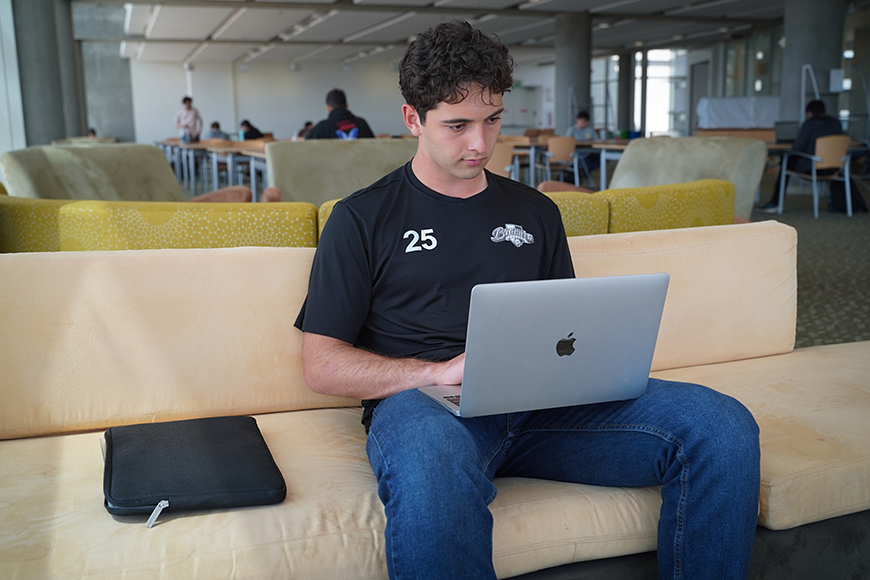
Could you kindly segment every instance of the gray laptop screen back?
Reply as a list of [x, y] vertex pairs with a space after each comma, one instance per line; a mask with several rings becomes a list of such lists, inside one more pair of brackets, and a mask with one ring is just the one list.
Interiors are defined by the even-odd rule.
[[669, 280], [668, 274], [645, 274], [640, 275], [523, 282], [479, 285], [473, 288], [468, 326], [460, 416], [472, 416], [636, 398], [645, 392]]

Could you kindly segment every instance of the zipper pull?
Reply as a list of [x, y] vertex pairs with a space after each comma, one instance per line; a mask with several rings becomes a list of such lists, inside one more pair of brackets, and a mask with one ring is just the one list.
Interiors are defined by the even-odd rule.
[[146, 523], [146, 527], [151, 528], [152, 527], [163, 510], [169, 506], [169, 500], [161, 500], [155, 507], [152, 513]]

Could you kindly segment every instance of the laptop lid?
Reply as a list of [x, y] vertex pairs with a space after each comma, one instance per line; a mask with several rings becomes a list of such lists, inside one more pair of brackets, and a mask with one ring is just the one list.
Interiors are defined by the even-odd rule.
[[[486, 284], [475, 286], [472, 291], [467, 334], [465, 367], [458, 415], [467, 417], [636, 398], [645, 393], [670, 275], [664, 273], [623, 276]], [[420, 389], [436, 399], [456, 394], [442, 388]]]
[[796, 121], [776, 121], [774, 124], [774, 131], [776, 143], [790, 143], [795, 141], [799, 131], [800, 123]]

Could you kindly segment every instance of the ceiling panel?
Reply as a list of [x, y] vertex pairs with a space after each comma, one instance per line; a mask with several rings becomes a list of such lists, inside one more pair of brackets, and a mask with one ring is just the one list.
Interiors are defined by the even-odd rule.
[[281, 44], [279, 43], [269, 50], [250, 60], [253, 62], [270, 62], [291, 61], [295, 58], [310, 52], [323, 48], [325, 45], [313, 43], [299, 44]]
[[190, 61], [194, 63], [211, 62], [232, 62], [244, 56], [259, 45], [251, 43], [211, 43], [205, 42], [194, 54]]
[[515, 47], [510, 50], [511, 55], [517, 64], [536, 64], [542, 62], [555, 61], [555, 52], [552, 48], [542, 47]]
[[[532, 1], [520, 5], [518, 8], [531, 11], [542, 10], [553, 12], [577, 13], [578, 12], [593, 11], [597, 6], [612, 4], [598, 0], [541, 0], [536, 2]], [[629, 0], [633, 2], [645, 0]], [[627, 0], [619, 0], [624, 3]]]
[[160, 43], [146, 43], [140, 54], [139, 60], [151, 62], [182, 62], [198, 47], [200, 43], [192, 42], [182, 42], [176, 43], [172, 42]]
[[530, 26], [536, 26], [541, 24], [543, 20], [548, 20], [540, 16], [531, 15], [527, 16], [497, 16], [490, 18], [484, 18], [473, 23], [475, 27], [489, 34], [494, 33], [500, 35], [512, 32], [516, 30], [522, 30]]
[[354, 5], [385, 5], [392, 6], [419, 7], [431, 5], [433, 0], [353, 0]]
[[180, 6], [156, 5], [155, 12], [156, 17], [152, 19], [152, 23], [146, 35], [150, 39], [187, 39], [204, 40], [229, 17], [236, 11], [232, 8], [192, 7]]
[[289, 29], [294, 25], [309, 17], [313, 12], [309, 10], [282, 9], [278, 10], [268, 9], [247, 9], [241, 8], [231, 18], [212, 35], [212, 39], [227, 40], [257, 40], [266, 41]]
[[555, 19], [543, 19], [536, 25], [499, 33], [499, 37], [502, 42], [508, 45], [522, 44], [524, 42], [538, 41], [543, 37], [549, 37], [555, 34]]
[[421, 32], [440, 23], [458, 19], [464, 19], [463, 15], [447, 13], [440, 14], [407, 12], [405, 18], [390, 26], [374, 30], [367, 34], [360, 36], [357, 40], [363, 42], [388, 43], [403, 42]]
[[255, 0], [258, 2], [268, 3], [271, 2], [292, 3], [309, 4], [322, 4], [326, 5], [329, 4], [333, 4], [338, 0]]
[[304, 41], [338, 42], [354, 33], [373, 27], [379, 26], [399, 16], [399, 12], [371, 12], [335, 11], [337, 12], [320, 23], [301, 33], [293, 36], [293, 40]]
[[525, 0], [437, 0], [434, 5], [440, 7], [453, 8], [455, 7], [488, 10], [496, 10], [517, 7], [525, 2]]
[[126, 35], [135, 36], [144, 36], [150, 22], [154, 8], [152, 5], [131, 4], [125, 4], [125, 16], [124, 31]]

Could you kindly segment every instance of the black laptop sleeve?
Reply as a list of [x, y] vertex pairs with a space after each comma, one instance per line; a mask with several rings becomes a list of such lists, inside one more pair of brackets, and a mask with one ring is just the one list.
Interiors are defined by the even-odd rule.
[[285, 482], [253, 417], [215, 417], [171, 422], [142, 424], [109, 428], [105, 434], [104, 494], [106, 510], [115, 515], [151, 514], [149, 527], [160, 512], [213, 509], [281, 503], [286, 495]]

